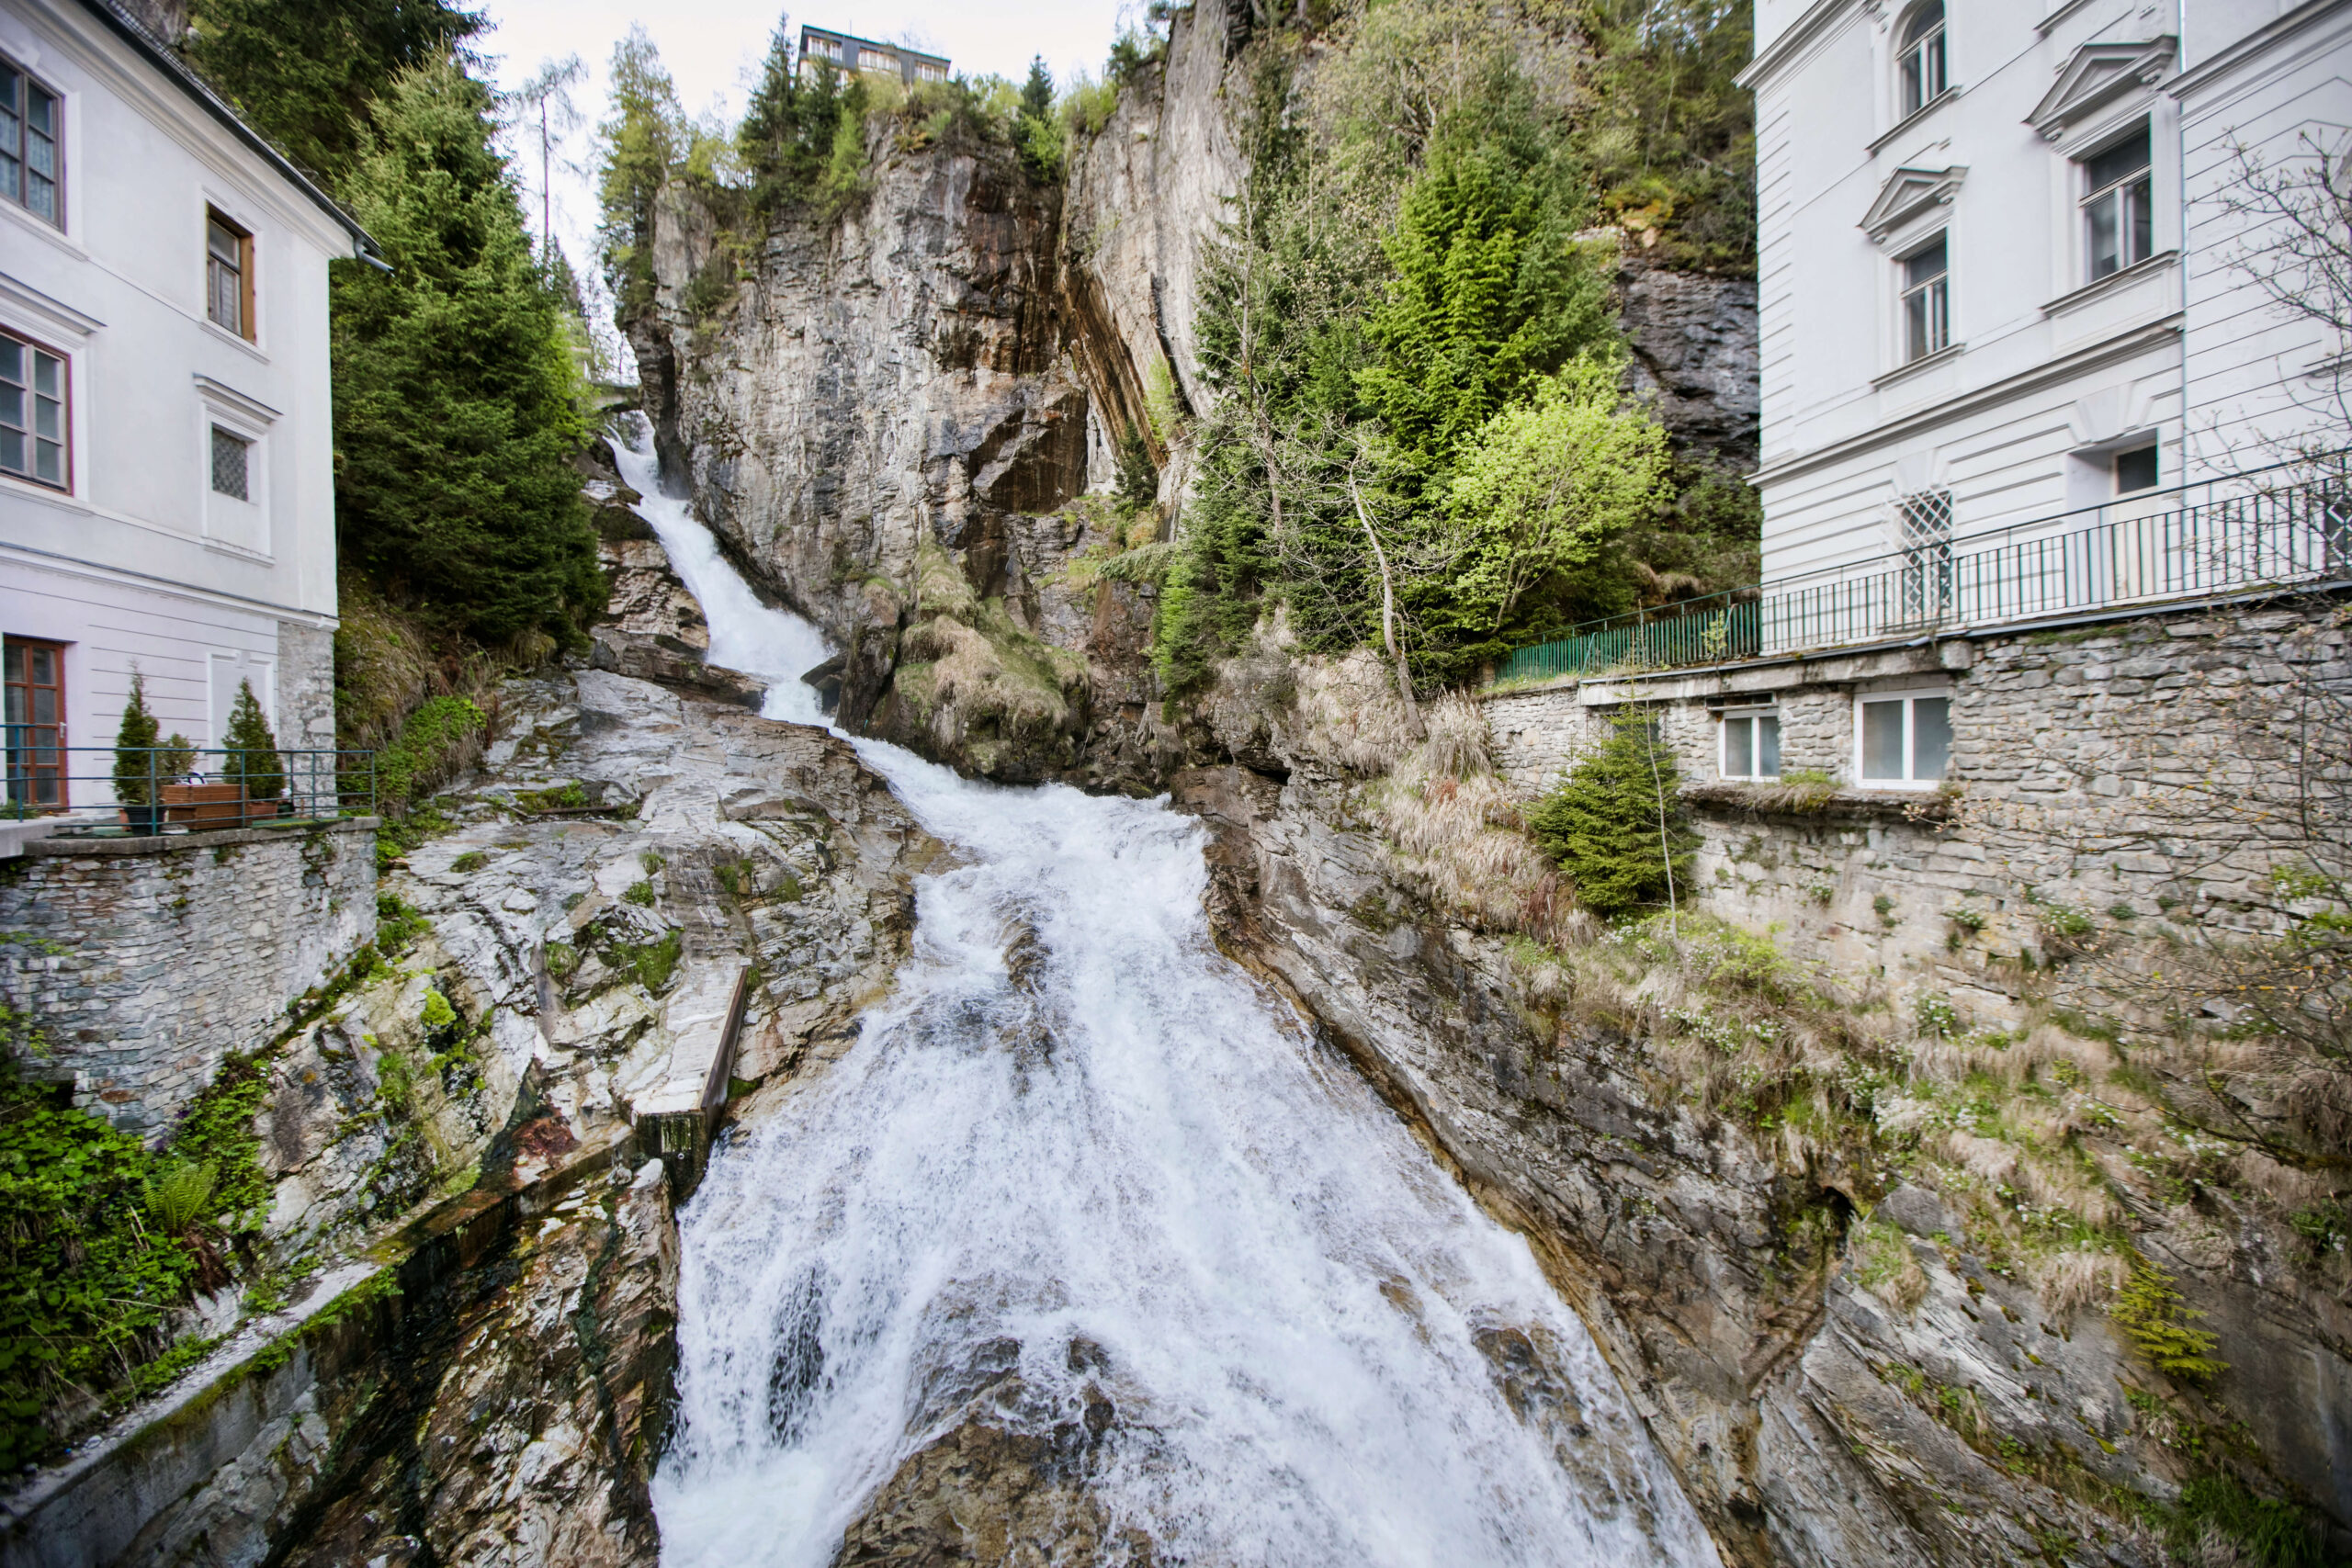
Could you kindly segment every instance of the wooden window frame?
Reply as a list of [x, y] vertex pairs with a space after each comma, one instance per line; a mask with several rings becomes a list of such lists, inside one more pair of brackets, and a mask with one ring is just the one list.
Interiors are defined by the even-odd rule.
[[[37, 649], [48, 650], [55, 657], [56, 736], [53, 747], [58, 758], [51, 768], [35, 769], [28, 765], [23, 771], [23, 779], [29, 782], [44, 772], [54, 773], [57, 795], [55, 802], [43, 803], [28, 797], [21, 803], [45, 815], [71, 811], [70, 734], [65, 660], [69, 645], [48, 638], [9, 637], [0, 637], [0, 648], [7, 651]], [[6, 762], [0, 762], [0, 773], [6, 773], [6, 790], [0, 792], [0, 811], [17, 807], [20, 777], [17, 760], [19, 749], [12, 735], [0, 745]], [[33, 683], [6, 681], [5, 656], [0, 654], [0, 687], [22, 685], [29, 692]], [[5, 706], [0, 705], [0, 723], [6, 723]], [[28, 716], [24, 728], [34, 727]]]
[[[217, 208], [207, 205], [204, 247], [206, 269], [206, 319], [249, 343], [258, 341], [255, 323], [254, 245], [253, 232]], [[219, 291], [215, 270], [225, 261], [213, 250], [211, 230], [216, 225], [233, 239], [237, 254], [234, 265], [237, 272], [238, 321], [234, 326], [221, 321], [213, 310]]]

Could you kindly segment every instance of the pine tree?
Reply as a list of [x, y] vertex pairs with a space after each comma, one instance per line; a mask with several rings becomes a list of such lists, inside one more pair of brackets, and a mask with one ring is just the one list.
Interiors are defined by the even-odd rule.
[[220, 773], [224, 781], [243, 783], [248, 800], [277, 800], [285, 792], [286, 779], [277, 742], [248, 681], [241, 681], [227, 728]]
[[438, 62], [491, 25], [488, 17], [436, 0], [194, 0], [188, 51], [193, 64], [249, 121], [300, 166], [323, 180], [334, 195], [360, 152], [374, 103], [401, 72]]
[[536, 259], [514, 193], [491, 140], [489, 91], [447, 62], [402, 75], [380, 102], [346, 188], [353, 211], [382, 244], [391, 273], [338, 263], [334, 327], [338, 525], [344, 557], [430, 621], [494, 642], [537, 628], [566, 640], [602, 601], [604, 585], [571, 457], [586, 441], [561, 299]]
[[1690, 863], [1701, 840], [1688, 828], [1678, 804], [1679, 773], [1672, 752], [1652, 734], [1646, 715], [1621, 713], [1611, 737], [1586, 758], [1527, 814], [1528, 826], [1538, 842], [1573, 880], [1579, 901], [1602, 917], [1613, 916], [1646, 904], [1668, 904], [1689, 886]]
[[1021, 90], [1013, 133], [1024, 165], [1034, 177], [1052, 179], [1059, 175], [1064, 152], [1063, 127], [1054, 113], [1055, 85], [1041, 56], [1035, 56]]
[[150, 806], [156, 801], [151, 788], [164, 782], [164, 759], [156, 754], [160, 743], [160, 725], [145, 703], [142, 676], [134, 664], [115, 743], [117, 752], [112, 774], [116, 800], [125, 806]]

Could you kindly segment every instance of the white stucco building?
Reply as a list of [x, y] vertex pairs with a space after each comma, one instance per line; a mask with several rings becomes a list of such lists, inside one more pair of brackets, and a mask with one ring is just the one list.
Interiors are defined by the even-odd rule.
[[[1761, 333], [1764, 650], [1848, 641], [1924, 619], [1977, 621], [2220, 587], [2174, 531], [2143, 516], [2196, 508], [2214, 491], [2165, 492], [2275, 461], [2290, 448], [2352, 445], [2326, 385], [2346, 344], [2262, 288], [2268, 233], [2242, 207], [2247, 158], [2278, 170], [2352, 154], [2352, 2], [2334, 0], [1757, 0], [1757, 58], [1743, 78], [1758, 94]], [[1770, 592], [1774, 583], [1818, 585], [1811, 599]]]
[[[134, 663], [163, 727], [203, 746], [219, 745], [239, 682], [250, 681], [287, 749], [333, 746], [332, 640], [337, 607], [329, 362], [328, 262], [372, 251], [367, 236], [111, 0], [0, 0], [0, 633], [6, 636], [6, 715], [10, 729], [10, 798], [43, 807], [107, 805], [104, 783], [59, 780], [40, 767], [45, 745], [110, 746]], [[105, 774], [105, 757], [74, 757], [73, 774]]]

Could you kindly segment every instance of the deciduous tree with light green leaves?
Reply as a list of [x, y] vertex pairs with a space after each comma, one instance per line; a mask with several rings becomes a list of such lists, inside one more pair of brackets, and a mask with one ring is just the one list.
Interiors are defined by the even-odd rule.
[[1494, 414], [1464, 445], [1457, 455], [1443, 522], [1454, 560], [1452, 587], [1468, 622], [1499, 632], [1530, 592], [1555, 576], [1570, 578], [1595, 566], [1615, 537], [1653, 511], [1661, 498], [1669, 458], [1663, 429], [1625, 400], [1619, 389], [1617, 361], [1583, 355], [1536, 385], [1531, 400]]

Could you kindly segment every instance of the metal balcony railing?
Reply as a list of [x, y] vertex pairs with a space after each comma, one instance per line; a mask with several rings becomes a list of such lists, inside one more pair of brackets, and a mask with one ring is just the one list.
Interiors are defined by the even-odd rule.
[[66, 831], [150, 833], [312, 821], [376, 812], [375, 752], [358, 750], [281, 750], [272, 752], [170, 746], [137, 749], [55, 744], [56, 727], [10, 723], [0, 727], [0, 759], [5, 759], [5, 801], [0, 801], [0, 820], [62, 816]]
[[1497, 684], [1570, 675], [1627, 673], [1792, 654], [2164, 601], [2352, 577], [2352, 467], [2346, 453], [2328, 459], [2299, 462], [2127, 498], [1956, 540], [1928, 540], [1880, 557], [1578, 626], [1564, 638], [1516, 650], [1498, 672]]

